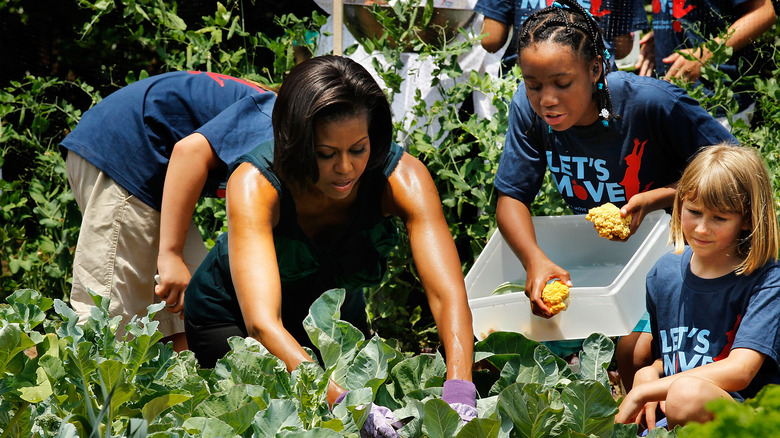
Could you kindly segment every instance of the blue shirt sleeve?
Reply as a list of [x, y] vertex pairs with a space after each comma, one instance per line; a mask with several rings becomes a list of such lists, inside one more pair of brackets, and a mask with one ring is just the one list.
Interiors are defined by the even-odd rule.
[[207, 138], [215, 152], [222, 161], [229, 165], [244, 153], [251, 150], [258, 145], [273, 138], [271, 122], [272, 110], [275, 97], [273, 93], [268, 92], [245, 97], [225, 109], [202, 126], [196, 130]]
[[514, 0], [478, 0], [473, 10], [487, 17], [509, 25], [514, 22], [514, 12], [515, 8], [514, 4]]
[[773, 264], [762, 276], [755, 286], [737, 332], [732, 348], [747, 348], [766, 355], [773, 360], [776, 364], [780, 364], [780, 266]]

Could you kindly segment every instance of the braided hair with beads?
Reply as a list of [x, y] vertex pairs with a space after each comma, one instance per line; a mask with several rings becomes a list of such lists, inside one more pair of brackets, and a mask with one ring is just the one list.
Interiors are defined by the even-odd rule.
[[518, 63], [521, 58], [523, 49], [535, 44], [548, 41], [567, 46], [576, 54], [588, 63], [600, 60], [601, 72], [594, 87], [594, 96], [598, 110], [598, 115], [605, 127], [609, 127], [609, 122], [620, 116], [614, 115], [610, 94], [606, 82], [606, 73], [609, 69], [608, 59], [610, 55], [604, 44], [604, 40], [595, 18], [575, 0], [555, 0], [551, 6], [537, 11], [530, 15], [521, 27], [517, 45]]

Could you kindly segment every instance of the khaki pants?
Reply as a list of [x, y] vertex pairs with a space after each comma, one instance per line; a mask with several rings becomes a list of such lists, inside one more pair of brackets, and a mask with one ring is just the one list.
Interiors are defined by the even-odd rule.
[[[86, 288], [101, 296], [110, 298], [109, 312], [111, 317], [119, 315], [122, 319], [117, 335], [120, 339], [125, 333], [124, 327], [134, 315], [142, 316], [147, 314], [147, 306], [160, 301], [154, 292], [160, 229], [160, 213], [136, 198], [104, 173], [75, 153], [69, 152], [66, 159], [68, 180], [83, 217], [74, 259], [73, 284], [71, 295], [71, 305], [78, 314], [80, 325], [87, 321], [94, 303]], [[191, 273], [199, 266], [207, 252], [196, 226], [191, 222], [184, 250], [184, 259]], [[184, 325], [178, 314], [171, 313], [164, 309], [156, 314], [154, 320], [159, 321], [159, 329], [165, 337], [184, 332]]]

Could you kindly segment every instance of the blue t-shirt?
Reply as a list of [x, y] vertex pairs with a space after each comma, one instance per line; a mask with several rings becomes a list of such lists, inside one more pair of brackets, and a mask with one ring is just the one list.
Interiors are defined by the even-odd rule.
[[634, 194], [662, 187], [679, 180], [690, 157], [701, 147], [725, 141], [737, 143], [735, 138], [682, 89], [662, 80], [621, 72], [607, 74], [607, 81], [615, 113], [619, 116], [606, 127], [599, 121], [584, 127], [575, 126], [561, 132], [549, 132], [547, 124], [534, 112], [526, 95], [524, 84], [520, 85], [511, 103], [508, 130], [494, 185], [503, 193], [525, 203], [532, 203], [541, 187], [548, 166], [558, 189], [574, 214], [584, 214], [589, 209], [608, 202], [622, 207]]
[[133, 83], [114, 92], [85, 113], [76, 127], [61, 143], [63, 147], [79, 155], [105, 173], [130, 193], [158, 211], [161, 207], [163, 185], [169, 160], [175, 143], [194, 132], [199, 132], [207, 138], [216, 154], [225, 165], [219, 166], [209, 173], [203, 195], [214, 196], [220, 184], [226, 180], [227, 165], [262, 142], [272, 139], [271, 113], [276, 98], [274, 94], [246, 81], [228, 76], [214, 73], [180, 71], [161, 74]]
[[[578, 3], [595, 17], [599, 18], [599, 26], [603, 31], [607, 48], [614, 54], [614, 37], [649, 27], [642, 0], [579, 0]], [[505, 56], [515, 54], [517, 39], [523, 23], [534, 12], [549, 6], [553, 3], [553, 0], [477, 0], [474, 10], [487, 17], [508, 25], [513, 25], [513, 39]]]
[[666, 253], [656, 264], [647, 275], [647, 307], [650, 317], [654, 357], [663, 359], [664, 375], [670, 375], [723, 359], [735, 348], [748, 348], [767, 356], [759, 371], [747, 388], [737, 393], [742, 398], [752, 398], [764, 385], [780, 383], [780, 283], [780, 263], [771, 262], [747, 276], [732, 273], [716, 279], [703, 279], [693, 274], [690, 269], [692, 250], [687, 246], [682, 254]]

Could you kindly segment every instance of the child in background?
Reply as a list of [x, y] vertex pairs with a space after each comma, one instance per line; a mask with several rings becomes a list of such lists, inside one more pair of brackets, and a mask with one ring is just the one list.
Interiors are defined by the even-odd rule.
[[[183, 307], [183, 294], [191, 275], [208, 252], [191, 217], [200, 195], [215, 196], [219, 185], [227, 179], [227, 164], [271, 137], [271, 114], [276, 95], [254, 83], [221, 74], [181, 71], [156, 75], [131, 84], [111, 94], [85, 113], [75, 128], [60, 144], [68, 150], [66, 160], [68, 180], [83, 217], [75, 254], [71, 303], [82, 323], [86, 322], [94, 303], [87, 290], [110, 298], [110, 315], [123, 317], [117, 335], [123, 337], [124, 327], [134, 315], [145, 315], [147, 306], [164, 299], [168, 306], [165, 312], [158, 312], [155, 317], [166, 342], [173, 341], [176, 352], [186, 349], [183, 320], [179, 317]], [[160, 284], [155, 286], [155, 276], [159, 272]]]
[[675, 199], [670, 232], [676, 251], [662, 257], [649, 272], [647, 279], [647, 304], [653, 336], [654, 364], [637, 371], [634, 388], [624, 398], [615, 421], [625, 423], [645, 423], [652, 429], [656, 426], [656, 410], [659, 406], [666, 416], [669, 428], [692, 421], [705, 422], [712, 419], [712, 413], [704, 409], [707, 402], [717, 399], [743, 400], [754, 396], [764, 385], [780, 383], [780, 265], [777, 261], [778, 249], [778, 226], [768, 171], [759, 156], [752, 148], [717, 144], [700, 152], [686, 169], [678, 185]]
[[[640, 58], [636, 65], [638, 74], [651, 76], [654, 69], [657, 76], [669, 80], [674, 78], [703, 85], [711, 89], [712, 85], [701, 79], [701, 67], [714, 56], [703, 44], [710, 38], [722, 43], [719, 33], [727, 30], [731, 34], [725, 41], [725, 45], [734, 49], [730, 62], [718, 65], [718, 69], [724, 72], [733, 80], [747, 73], [756, 61], [753, 43], [775, 23], [775, 11], [771, 0], [691, 0], [681, 3], [676, 0], [652, 0], [652, 32], [644, 36], [641, 41]], [[742, 90], [735, 90], [740, 112], [745, 112], [754, 100]], [[692, 60], [686, 59], [681, 53], [693, 56]], [[740, 60], [744, 60], [746, 65], [740, 66]]]
[[[523, 23], [532, 13], [552, 4], [552, 0], [478, 0], [473, 10], [485, 16], [481, 32], [485, 35], [480, 44], [489, 52], [494, 53], [503, 47], [512, 31], [512, 41], [507, 48], [504, 57], [505, 62], [510, 61], [514, 62], [518, 37]], [[641, 0], [583, 0], [579, 3], [594, 17], [599, 17], [599, 26], [603, 33], [607, 50], [610, 54], [610, 65], [615, 69], [614, 61], [624, 57], [631, 51], [633, 40], [630, 32], [646, 29], [648, 25], [647, 17]]]
[[[534, 314], [548, 318], [553, 316], [540, 297], [545, 283], [556, 278], [572, 286], [568, 272], [547, 257], [537, 244], [529, 206], [541, 188], [548, 167], [561, 194], [574, 214], [585, 214], [591, 208], [610, 202], [622, 208], [622, 215], [632, 215], [630, 227], [632, 234], [638, 228], [645, 215], [654, 210], [671, 207], [676, 183], [689, 159], [699, 147], [724, 141], [737, 142], [732, 136], [680, 88], [663, 81], [623, 72], [606, 73], [605, 48], [595, 20], [575, 0], [560, 0], [556, 5], [536, 12], [523, 24], [518, 46], [518, 61], [524, 78], [512, 100], [506, 140], [494, 184], [500, 193], [497, 206], [497, 224], [504, 238], [525, 267], [527, 274], [525, 289]], [[650, 362], [649, 346], [636, 350], [633, 346], [640, 336], [632, 334], [623, 341], [625, 357], [618, 356], [618, 363], [628, 367], [623, 378], [630, 380], [635, 362], [642, 365]]]

